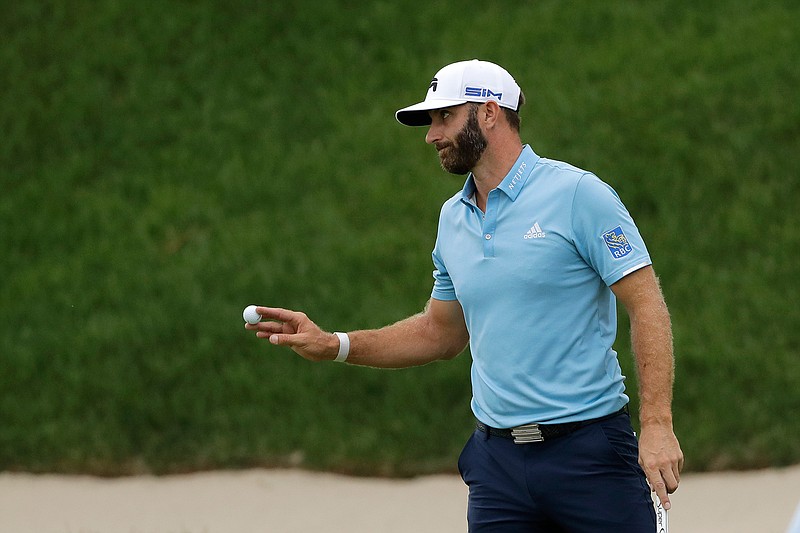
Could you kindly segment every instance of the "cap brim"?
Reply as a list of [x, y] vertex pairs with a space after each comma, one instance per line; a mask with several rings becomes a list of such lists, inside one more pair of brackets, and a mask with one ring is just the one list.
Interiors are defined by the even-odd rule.
[[435, 109], [440, 109], [466, 103], [467, 100], [459, 99], [450, 100], [443, 99], [439, 100], [424, 101], [396, 111], [396, 120], [402, 124], [408, 126], [427, 126], [431, 125], [431, 118], [428, 112]]

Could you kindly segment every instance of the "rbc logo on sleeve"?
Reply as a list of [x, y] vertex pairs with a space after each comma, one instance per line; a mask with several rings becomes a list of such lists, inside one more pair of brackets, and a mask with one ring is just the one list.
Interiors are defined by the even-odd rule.
[[603, 234], [602, 237], [610, 252], [615, 259], [620, 259], [632, 252], [632, 248], [620, 225], [617, 227], [610, 231]]

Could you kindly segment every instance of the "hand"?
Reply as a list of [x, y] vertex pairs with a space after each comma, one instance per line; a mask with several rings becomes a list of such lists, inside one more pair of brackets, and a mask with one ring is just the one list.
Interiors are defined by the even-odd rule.
[[262, 321], [256, 324], [245, 324], [245, 328], [256, 332], [256, 337], [269, 339], [270, 344], [287, 346], [304, 358], [314, 361], [333, 360], [338, 353], [339, 341], [335, 334], [323, 331], [303, 313], [279, 308], [259, 307], [255, 309], [262, 317]]
[[646, 425], [642, 424], [639, 442], [639, 462], [645, 473], [651, 490], [655, 491], [665, 510], [669, 510], [671, 506], [668, 494], [674, 493], [680, 483], [680, 474], [685, 460], [678, 441], [670, 426], [655, 424]]

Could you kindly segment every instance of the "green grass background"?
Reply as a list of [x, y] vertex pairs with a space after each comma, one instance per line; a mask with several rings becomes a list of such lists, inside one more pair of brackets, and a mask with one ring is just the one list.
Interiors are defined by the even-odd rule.
[[[451, 61], [478, 57], [504, 64], [529, 96], [523, 112], [523, 136], [538, 153], [592, 170], [615, 187], [633, 213], [654, 258], [673, 317], [676, 350], [675, 425], [691, 470], [742, 469], [800, 462], [800, 214], [800, 103], [800, 8], [795, 1], [527, 2], [253, 2], [22, 1], [5, 3], [0, 23], [0, 436], [0, 470], [118, 474], [287, 465], [360, 474], [403, 475], [450, 471], [470, 430], [468, 356], [416, 369], [388, 372], [309, 362], [257, 340], [242, 328], [241, 309], [250, 302], [302, 309], [329, 331], [381, 326], [421, 310], [431, 290], [430, 259], [439, 207], [463, 182], [442, 172], [422, 130], [401, 127], [393, 119], [395, 109], [422, 99], [432, 73]], [[634, 399], [636, 384], [624, 313], [617, 347]]]

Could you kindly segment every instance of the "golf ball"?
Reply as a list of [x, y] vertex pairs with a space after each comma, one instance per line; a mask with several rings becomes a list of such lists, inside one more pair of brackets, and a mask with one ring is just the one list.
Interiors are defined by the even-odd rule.
[[249, 305], [244, 309], [243, 313], [243, 317], [246, 322], [250, 324], [257, 324], [262, 319], [261, 315], [256, 312], [256, 305]]

